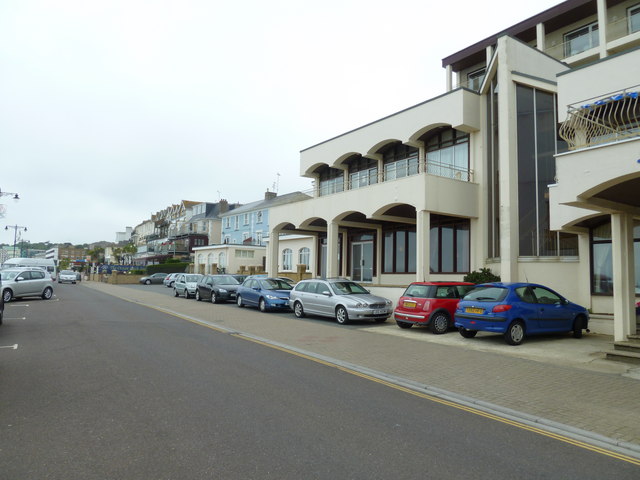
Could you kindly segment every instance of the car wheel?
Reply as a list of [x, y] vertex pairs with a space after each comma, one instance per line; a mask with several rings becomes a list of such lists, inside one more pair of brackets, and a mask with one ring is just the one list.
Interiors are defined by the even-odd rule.
[[178, 290], [174, 288], [174, 297], [178, 297], [179, 295], [178, 291], [176, 291]]
[[338, 306], [336, 310], [336, 322], [342, 325], [347, 324], [349, 320], [348, 315], [346, 308], [342, 306]]
[[211, 303], [217, 303], [217, 298], [216, 293], [215, 291], [211, 291], [211, 297], [210, 299]]
[[578, 339], [582, 338], [584, 325], [583, 321], [583, 317], [580, 316], [575, 319], [573, 327], [572, 334], [573, 338], [577, 338]]
[[294, 304], [294, 315], [298, 318], [303, 318], [305, 315], [303, 307], [301, 303], [302, 302], [296, 301]]
[[260, 298], [259, 303], [259, 310], [264, 313], [265, 312], [267, 312], [266, 300], [265, 302], [264, 298]]
[[474, 338], [478, 332], [477, 330], [468, 330], [461, 327], [459, 330], [460, 335], [465, 338]]
[[429, 326], [430, 329], [433, 334], [442, 334], [446, 333], [449, 327], [449, 316], [444, 312], [437, 312], [431, 319]]
[[201, 301], [201, 297], [199, 291], [200, 290], [196, 290], [196, 292], [195, 297], [196, 301]]
[[190, 295], [187, 288], [185, 288], [184, 293], [184, 297], [185, 299], [189, 299], [190, 297]]
[[522, 321], [516, 320], [510, 324], [506, 331], [504, 335], [505, 340], [507, 344], [516, 346], [521, 344], [525, 337], [525, 327]]
[[175, 283], [176, 282], [170, 282], [169, 287], [169, 288], [173, 288]]
[[146, 280], [145, 283], [145, 285], [150, 285], [151, 283], [151, 281], [150, 280]]
[[237, 295], [236, 302], [238, 307], [242, 308], [244, 305], [242, 301], [242, 297], [239, 295]]
[[53, 289], [50, 287], [46, 287], [42, 295], [42, 299], [47, 300], [51, 299], [53, 295]]
[[2, 292], [4, 302], [6, 303], [10, 302], [13, 297], [13, 291], [8, 288]]
[[397, 326], [400, 328], [404, 329], [408, 329], [412, 327], [413, 325], [414, 324], [400, 321], [396, 321]]

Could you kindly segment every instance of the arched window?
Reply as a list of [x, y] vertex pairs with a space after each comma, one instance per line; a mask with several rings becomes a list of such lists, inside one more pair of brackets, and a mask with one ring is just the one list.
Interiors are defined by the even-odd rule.
[[282, 251], [282, 266], [283, 270], [292, 270], [292, 250], [288, 248], [287, 248]]
[[309, 268], [310, 262], [310, 249], [306, 247], [304, 247], [299, 250], [299, 259], [298, 263], [306, 266], [306, 270], [310, 269]]
[[221, 268], [226, 268], [226, 256], [224, 252], [222, 252], [219, 254], [218, 261], [218, 267]]

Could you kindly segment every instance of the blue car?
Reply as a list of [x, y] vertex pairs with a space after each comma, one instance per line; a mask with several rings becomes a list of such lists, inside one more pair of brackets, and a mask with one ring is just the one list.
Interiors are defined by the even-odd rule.
[[289, 297], [292, 289], [292, 285], [286, 281], [278, 278], [258, 278], [248, 277], [238, 289], [236, 293], [236, 302], [239, 307], [244, 307], [245, 305], [256, 306], [263, 312], [274, 310], [289, 310]]
[[473, 338], [479, 330], [503, 334], [506, 342], [510, 345], [520, 345], [527, 335], [549, 333], [572, 332], [575, 338], [581, 338], [583, 329], [588, 331], [589, 315], [587, 309], [571, 302], [547, 287], [530, 283], [489, 283], [480, 285], [463, 297], [455, 312], [455, 326], [464, 338]]

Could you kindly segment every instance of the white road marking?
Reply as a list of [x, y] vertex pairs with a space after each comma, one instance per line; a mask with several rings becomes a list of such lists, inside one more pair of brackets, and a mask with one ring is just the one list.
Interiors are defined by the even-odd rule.
[[0, 349], [7, 348], [17, 350], [18, 346], [18, 344], [14, 344], [13, 346], [0, 346]]

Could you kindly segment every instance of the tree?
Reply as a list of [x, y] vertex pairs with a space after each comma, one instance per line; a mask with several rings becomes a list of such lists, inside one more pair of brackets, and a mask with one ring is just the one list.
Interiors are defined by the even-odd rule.
[[102, 247], [97, 247], [87, 252], [90, 257], [92, 262], [95, 263], [104, 263], [104, 248]]
[[123, 247], [122, 250], [126, 257], [127, 258], [126, 263], [131, 264], [133, 263], [133, 258], [137, 252], [137, 248], [133, 243], [129, 243]]

